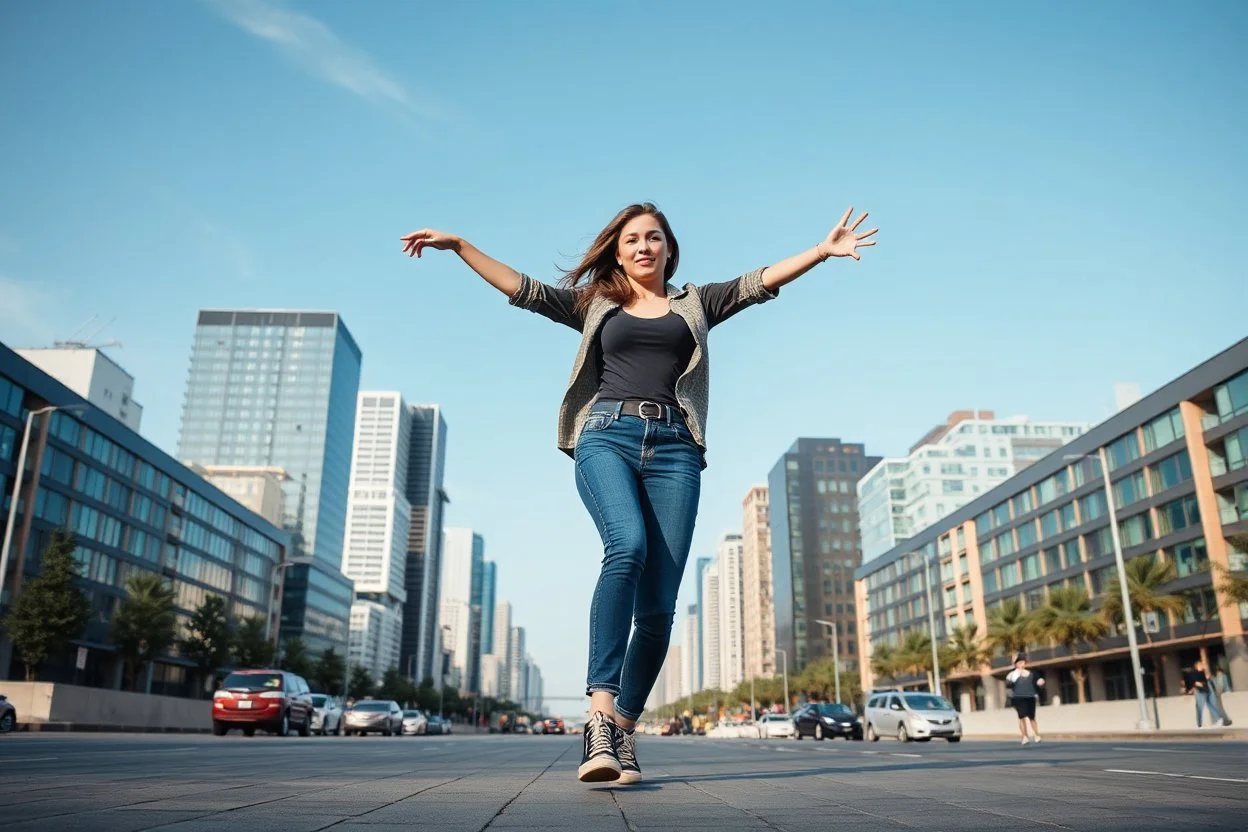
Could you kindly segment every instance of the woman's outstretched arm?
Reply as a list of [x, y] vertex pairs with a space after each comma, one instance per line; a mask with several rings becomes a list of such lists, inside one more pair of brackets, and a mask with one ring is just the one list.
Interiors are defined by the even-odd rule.
[[858, 217], [852, 225], [847, 225], [854, 209], [850, 207], [841, 220], [825, 239], [813, 247], [769, 266], [762, 272], [763, 285], [769, 290], [775, 290], [793, 281], [830, 257], [851, 257], [856, 260], [861, 259], [856, 249], [860, 247], [873, 246], [876, 242], [865, 239], [877, 233], [878, 228], [859, 234], [854, 232], [867, 216], [865, 212]]
[[513, 296], [521, 286], [522, 278], [519, 272], [487, 255], [461, 237], [429, 229], [423, 229], [401, 237], [404, 244], [403, 252], [411, 256], [420, 257], [424, 248], [454, 251], [474, 271], [490, 284], [509, 297]]

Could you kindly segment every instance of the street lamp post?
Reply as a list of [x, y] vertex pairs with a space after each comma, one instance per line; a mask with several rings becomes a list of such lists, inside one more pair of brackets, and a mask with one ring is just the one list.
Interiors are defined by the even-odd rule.
[[935, 611], [929, 572], [931, 559], [924, 557], [919, 552], [908, 552], [906, 556], [917, 555], [922, 561], [924, 582], [926, 594], [929, 622], [929, 638], [931, 645], [933, 666], [934, 690], [935, 695], [942, 695], [942, 684], [940, 672], [938, 646], [935, 618]]
[[779, 654], [783, 657], [783, 679], [785, 703], [785, 712], [788, 713], [791, 709], [789, 694], [787, 663], [787, 651], [776, 647], [775, 652]]
[[1116, 514], [1116, 508], [1105, 450], [1102, 446], [1096, 454], [1064, 455], [1064, 459], [1082, 459], [1095, 457], [1100, 465], [1110, 523], [1110, 529], [1114, 552], [1130, 654], [1140, 715], [1137, 725], [1138, 730], [1152, 730], [1153, 726], [1149, 717], [1143, 682], [1143, 672], [1135, 630], [1135, 624]]
[[3, 601], [11, 543], [15, 524], [15, 520], [23, 482], [25, 463], [34, 417], [61, 409], [60, 406], [47, 406], [42, 408], [28, 412], [18, 458], [14, 486], [5, 528], [2, 547], [0, 547], [0, 604]]
[[831, 628], [833, 636], [833, 652], [835, 695], [837, 704], [841, 702], [840, 674], [839, 669], [839, 630], [836, 622], [817, 619], [815, 622]]

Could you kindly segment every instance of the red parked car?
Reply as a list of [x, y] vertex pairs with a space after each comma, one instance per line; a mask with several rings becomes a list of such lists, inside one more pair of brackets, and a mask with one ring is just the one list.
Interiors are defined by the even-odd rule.
[[548, 718], [543, 721], [544, 734], [565, 734], [566, 731], [564, 721], [558, 718]]
[[223, 737], [231, 727], [240, 727], [246, 736], [253, 736], [257, 728], [281, 736], [287, 736], [292, 729], [297, 730], [300, 736], [309, 736], [314, 708], [308, 685], [302, 677], [280, 670], [242, 670], [231, 673], [214, 695], [212, 713], [214, 734]]

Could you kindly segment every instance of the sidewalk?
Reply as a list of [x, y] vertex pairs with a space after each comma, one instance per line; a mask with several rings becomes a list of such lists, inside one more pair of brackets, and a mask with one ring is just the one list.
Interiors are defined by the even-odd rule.
[[[1239, 741], [1248, 741], [1248, 728], [1233, 725], [1229, 727], [1151, 730], [1109, 731], [1055, 731], [1042, 728], [1041, 733], [1042, 738], [1078, 741], [1216, 741], [1222, 740]], [[1015, 733], [1004, 733], [965, 735], [964, 741], [986, 741], [1019, 740], [1020, 734]]]

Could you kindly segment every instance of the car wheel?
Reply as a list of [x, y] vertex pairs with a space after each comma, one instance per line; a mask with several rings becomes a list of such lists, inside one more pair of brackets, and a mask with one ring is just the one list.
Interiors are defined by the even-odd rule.
[[0, 718], [0, 734], [6, 734], [12, 732], [16, 726], [15, 714], [12, 712], [5, 712]]
[[951, 743], [957, 743], [961, 741], [961, 737], [949, 737], [948, 736], [947, 741]]
[[876, 731], [873, 724], [868, 723], [866, 727], [866, 738], [872, 742], [876, 742], [880, 739], [879, 735]]
[[898, 741], [904, 743], [909, 742], [910, 738], [905, 724], [902, 721], [899, 725], [897, 736]]
[[311, 719], [310, 715], [306, 714], [298, 730], [299, 737], [308, 737], [311, 733]]
[[[228, 730], [228, 726], [223, 723], [214, 720], [212, 728], [212, 733], [216, 736], [225, 736]], [[3, 732], [3, 726], [0, 724], [0, 732]]]
[[821, 724], [817, 724], [815, 728], [814, 735], [814, 739], [818, 741], [823, 741], [825, 738], [824, 729]]
[[289, 720], [289, 711], [283, 711], [275, 731], [276, 735], [280, 737], [287, 737], [289, 734], [290, 725]]
[[243, 732], [246, 737], [254, 737], [255, 733], [256, 733], [256, 729], [252, 727], [243, 728]]

